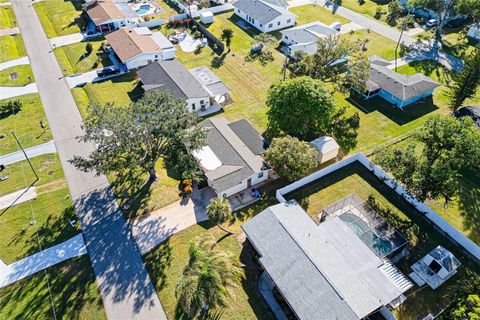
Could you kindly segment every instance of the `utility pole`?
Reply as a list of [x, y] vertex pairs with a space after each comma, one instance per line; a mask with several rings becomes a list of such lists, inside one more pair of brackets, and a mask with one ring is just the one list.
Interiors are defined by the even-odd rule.
[[39, 177], [36, 172], [30, 160], [21, 144], [15, 134], [13, 130], [10, 131], [16, 141], [18, 145], [21, 149], [28, 163], [34, 174], [36, 178], [36, 180], [32, 183], [34, 183], [39, 180]]

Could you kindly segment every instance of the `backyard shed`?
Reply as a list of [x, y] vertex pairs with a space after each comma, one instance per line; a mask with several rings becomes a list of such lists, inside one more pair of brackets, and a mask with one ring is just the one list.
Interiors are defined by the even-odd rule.
[[310, 144], [317, 150], [318, 154], [318, 159], [319, 163], [323, 163], [337, 157], [340, 147], [334, 138], [327, 136], [323, 136], [310, 142]]
[[214, 22], [214, 16], [212, 12], [208, 11], [204, 12], [201, 12], [199, 16], [202, 23], [205, 24], [210, 24]]

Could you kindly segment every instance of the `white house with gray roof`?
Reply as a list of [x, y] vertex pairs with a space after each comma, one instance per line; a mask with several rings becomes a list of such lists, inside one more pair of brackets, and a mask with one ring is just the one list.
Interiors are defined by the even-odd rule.
[[200, 149], [192, 152], [193, 156], [198, 160], [207, 178], [209, 186], [217, 193], [218, 197], [229, 197], [268, 179], [269, 169], [264, 161], [262, 155], [265, 151], [264, 146], [264, 140], [248, 121], [244, 119], [230, 123], [224, 117], [214, 117], [205, 121], [203, 125], [207, 132], [207, 136], [206, 145]]
[[387, 260], [376, 255], [352, 228], [338, 216], [317, 224], [294, 200], [269, 207], [241, 226], [247, 237], [259, 255], [259, 262], [280, 293], [283, 299], [299, 320], [363, 319], [375, 312], [389, 313], [387, 306], [396, 306], [407, 298], [402, 294], [414, 285], [403, 274]]
[[307, 54], [314, 54], [317, 50], [317, 43], [319, 39], [334, 35], [338, 33], [334, 28], [318, 21], [313, 22], [287, 29], [280, 32], [282, 35], [282, 41], [287, 47], [286, 54], [293, 58], [296, 52], [303, 52]]
[[287, 8], [288, 4], [282, 0], [236, 0], [233, 4], [235, 14], [262, 32], [269, 32], [293, 26], [295, 25], [296, 17], [293, 13], [289, 12]]

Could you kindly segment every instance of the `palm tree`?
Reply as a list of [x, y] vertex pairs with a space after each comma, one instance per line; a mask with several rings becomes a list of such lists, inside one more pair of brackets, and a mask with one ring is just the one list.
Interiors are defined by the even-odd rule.
[[228, 51], [230, 51], [230, 47], [233, 36], [233, 30], [229, 28], [226, 28], [222, 30], [221, 39], [226, 42], [225, 43], [228, 49]]
[[216, 248], [214, 238], [208, 238], [198, 239], [190, 244], [189, 251], [189, 260], [187, 265], [184, 270], [182, 279], [177, 284], [175, 293], [178, 300], [177, 305], [184, 313], [193, 318], [203, 311], [208, 313], [208, 310], [218, 307], [223, 307], [227, 306], [226, 298], [229, 294], [229, 287], [236, 287], [242, 276], [242, 270], [237, 266], [235, 261], [232, 256], [221, 251]]
[[228, 220], [232, 218], [232, 211], [227, 199], [223, 198], [214, 198], [206, 208], [206, 212], [210, 220], [214, 223], [222, 230], [230, 234], [234, 232], [232, 232], [222, 226], [221, 224]]

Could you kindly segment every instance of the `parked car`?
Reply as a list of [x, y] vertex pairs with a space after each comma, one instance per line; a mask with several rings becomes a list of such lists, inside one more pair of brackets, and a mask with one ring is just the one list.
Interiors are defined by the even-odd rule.
[[258, 42], [252, 46], [251, 49], [251, 53], [258, 53], [262, 51], [264, 45], [262, 44], [264, 43]]
[[427, 21], [426, 26], [428, 28], [432, 28], [437, 26], [438, 25], [438, 21], [435, 19], [431, 19]]
[[448, 27], [453, 28], [459, 27], [463, 25], [466, 22], [467, 18], [466, 16], [459, 16], [454, 18], [453, 18], [447, 21], [445, 25]]
[[120, 69], [115, 66], [109, 66], [97, 71], [97, 75], [100, 77], [103, 77], [119, 73], [120, 71]]

